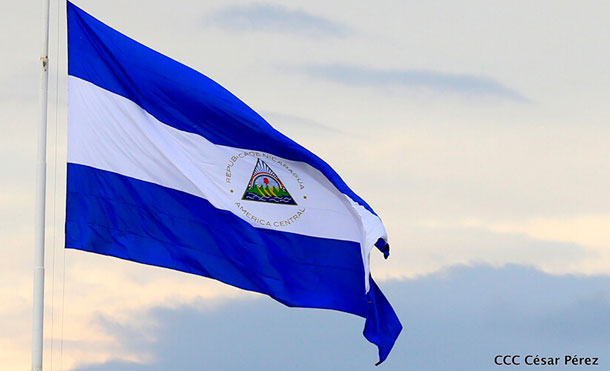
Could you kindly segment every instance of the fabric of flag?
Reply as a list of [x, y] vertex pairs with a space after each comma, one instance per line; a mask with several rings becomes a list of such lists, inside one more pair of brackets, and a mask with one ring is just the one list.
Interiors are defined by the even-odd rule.
[[329, 165], [315, 155], [271, 127], [264, 119], [231, 93], [207, 77], [129, 38], [99, 21], [68, 2], [68, 154], [66, 248], [78, 249], [209, 277], [243, 289], [263, 293], [288, 306], [334, 309], [366, 318], [364, 336], [378, 346], [380, 363], [387, 357], [402, 327], [393, 309], [370, 276], [368, 255], [375, 245], [388, 255], [387, 235], [381, 220], [367, 203], [355, 194]]

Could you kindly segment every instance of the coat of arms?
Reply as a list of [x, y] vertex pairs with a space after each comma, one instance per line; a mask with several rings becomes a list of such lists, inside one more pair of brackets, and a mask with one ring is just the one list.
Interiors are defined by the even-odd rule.
[[279, 178], [271, 168], [270, 166], [260, 159], [257, 159], [257, 162], [255, 166], [251, 177], [242, 199], [242, 200], [246, 200], [264, 202], [288, 205], [297, 205], [297, 204]]

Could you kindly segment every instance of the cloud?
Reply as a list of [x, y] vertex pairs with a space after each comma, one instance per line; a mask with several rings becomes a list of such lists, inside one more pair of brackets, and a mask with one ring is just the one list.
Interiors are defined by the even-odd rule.
[[321, 131], [328, 133], [345, 135], [345, 132], [335, 127], [320, 123], [314, 120], [284, 113], [274, 112], [262, 112], [261, 115], [268, 120], [271, 125], [277, 128], [282, 132], [286, 129], [290, 130], [293, 129], [300, 129], [298, 134], [293, 137], [300, 137], [305, 134], [313, 132], [318, 133]]
[[494, 231], [506, 233], [517, 233], [526, 234], [535, 238], [550, 240], [560, 241], [598, 248], [604, 250], [610, 249], [610, 215], [606, 214], [578, 215], [568, 217], [556, 218], [536, 218], [528, 220], [513, 221], [494, 223], [488, 223], [476, 219], [464, 224], [464, 226], [473, 226], [484, 227]]
[[[381, 286], [397, 311], [405, 329], [383, 368], [390, 370], [416, 369], [437, 370], [487, 370], [493, 368], [493, 358], [496, 354], [511, 353], [562, 357], [567, 354], [598, 357], [602, 360], [610, 357], [610, 322], [601, 320], [610, 313], [610, 276], [549, 275], [529, 267], [513, 265], [502, 268], [457, 266], [445, 271], [415, 279], [382, 282]], [[120, 339], [121, 345], [133, 352], [154, 354], [155, 360], [148, 364], [117, 360], [95, 364], [83, 364], [76, 370], [164, 370], [168, 369], [261, 370], [331, 370], [335, 369], [370, 370], [375, 359], [375, 349], [361, 337], [363, 319], [334, 311], [287, 308], [269, 299], [262, 299], [233, 301], [212, 310], [201, 309], [201, 305], [190, 305], [172, 309], [157, 307], [149, 311], [157, 323], [144, 332], [154, 334], [154, 340], [145, 341], [127, 323], [107, 325], [106, 330]]]
[[278, 5], [266, 4], [254, 4], [246, 6], [232, 6], [221, 9], [207, 16], [203, 22], [234, 32], [243, 32], [256, 31], [302, 35], [316, 38], [325, 37], [343, 37], [350, 33], [349, 28], [343, 25], [322, 17], [300, 10], [289, 9]]
[[[587, 269], [588, 263], [598, 261], [604, 257], [597, 251], [575, 243], [533, 238], [524, 234], [495, 232], [482, 228], [453, 228], [440, 225], [418, 225], [416, 221], [405, 222], [399, 215], [388, 215], [387, 229], [390, 237], [399, 242], [391, 243], [392, 253], [390, 260], [384, 261], [374, 253], [372, 259], [372, 270], [377, 278], [386, 278], [413, 277], [434, 272], [458, 264], [486, 264], [498, 267], [508, 264], [516, 264], [534, 267], [548, 273], [594, 273]], [[605, 260], [606, 266], [610, 264], [610, 260]]]
[[410, 89], [423, 89], [439, 93], [447, 93], [477, 96], [490, 96], [518, 102], [530, 102], [527, 98], [518, 92], [490, 78], [482, 76], [465, 74], [454, 74], [428, 70], [406, 69], [382, 69], [340, 64], [332, 65], [312, 65], [303, 67], [298, 70], [311, 77], [322, 79], [348, 85], [359, 86], [384, 87], [400, 87]]
[[[610, 271], [610, 214], [593, 214], [591, 215], [575, 215], [568, 217], [539, 217], [527, 220], [519, 220], [492, 222], [480, 220], [469, 220], [462, 223], [461, 227], [473, 227], [484, 228], [498, 233], [511, 234], [520, 234], [534, 239], [547, 241], [557, 246], [564, 245], [581, 246], [588, 250], [590, 254], [581, 254], [577, 257], [569, 258], [567, 254], [563, 257], [572, 262], [571, 266], [581, 272], [590, 274], [595, 273], [603, 274]], [[566, 251], [556, 251], [559, 255], [563, 255]], [[569, 267], [565, 264], [564, 268]]]

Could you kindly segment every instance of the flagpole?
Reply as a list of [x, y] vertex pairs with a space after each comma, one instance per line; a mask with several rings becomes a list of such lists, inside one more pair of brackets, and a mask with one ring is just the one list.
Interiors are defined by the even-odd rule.
[[44, 281], [45, 271], [44, 267], [45, 221], [46, 171], [47, 112], [48, 90], [48, 62], [49, 26], [49, 6], [50, 0], [42, 0], [43, 5], [42, 18], [42, 28], [43, 40], [40, 60], [41, 64], [40, 93], [40, 118], [38, 129], [36, 171], [35, 225], [33, 300], [32, 343], [32, 371], [42, 371], [43, 345], [44, 295]]

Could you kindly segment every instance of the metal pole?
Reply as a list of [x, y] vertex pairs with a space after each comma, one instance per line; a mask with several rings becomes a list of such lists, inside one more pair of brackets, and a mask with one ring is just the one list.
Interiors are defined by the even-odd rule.
[[44, 295], [44, 283], [45, 275], [44, 271], [45, 237], [46, 156], [47, 124], [48, 78], [49, 11], [50, 0], [42, 0], [43, 5], [42, 20], [42, 27], [43, 39], [41, 57], [40, 102], [40, 119], [37, 133], [36, 188], [35, 211], [34, 271], [33, 294], [32, 348], [32, 371], [42, 371], [43, 345]]

